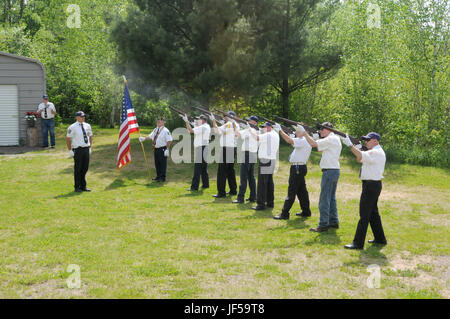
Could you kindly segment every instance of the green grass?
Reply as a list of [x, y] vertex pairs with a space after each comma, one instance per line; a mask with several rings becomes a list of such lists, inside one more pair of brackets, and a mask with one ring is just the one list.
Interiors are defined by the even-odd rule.
[[[296, 298], [449, 298], [449, 290], [449, 170], [408, 165], [388, 164], [379, 205], [388, 242], [385, 247], [367, 245], [364, 251], [345, 251], [342, 246], [352, 241], [358, 218], [358, 206], [361, 187], [358, 178], [359, 165], [351, 158], [342, 156], [342, 171], [338, 186], [338, 207], [341, 225], [339, 229], [320, 234], [312, 233], [308, 229], [318, 224], [318, 201], [321, 173], [318, 165], [320, 154], [313, 152], [308, 168], [307, 183], [311, 201], [313, 216], [307, 220], [293, 217], [288, 221], [273, 220], [272, 216], [279, 213], [287, 193], [289, 147], [283, 145], [280, 155], [280, 168], [275, 177], [275, 207], [273, 211], [254, 212], [249, 204], [237, 206], [229, 198], [217, 200], [211, 197], [216, 191], [216, 165], [210, 165], [211, 188], [197, 194], [187, 193], [193, 169], [191, 164], [169, 165], [167, 182], [163, 184], [149, 183], [142, 152], [135, 136], [132, 142], [132, 163], [121, 171], [115, 169], [117, 130], [102, 130], [95, 128], [95, 144], [87, 180], [92, 193], [73, 194], [73, 164], [64, 146], [63, 129], [58, 129], [57, 148], [19, 155], [0, 157], [0, 298]], [[381, 268], [381, 288], [373, 289], [367, 288], [367, 265], [378, 264]], [[65, 281], [70, 277], [67, 268], [71, 263], [81, 267], [81, 289], [69, 289]], [[152, 156], [151, 143], [146, 143], [147, 156]], [[292, 215], [300, 210], [297, 202], [291, 211]], [[368, 239], [373, 238], [369, 228]]]

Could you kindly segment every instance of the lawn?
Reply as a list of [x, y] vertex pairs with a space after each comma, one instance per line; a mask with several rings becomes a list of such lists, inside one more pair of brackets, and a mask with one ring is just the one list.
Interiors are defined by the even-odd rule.
[[[358, 206], [361, 187], [358, 177], [359, 166], [352, 158], [342, 157], [342, 169], [337, 192], [340, 228], [320, 234], [310, 232], [309, 228], [317, 225], [320, 184], [319, 154], [313, 152], [308, 168], [307, 183], [311, 201], [313, 216], [307, 220], [293, 216], [299, 209], [299, 203], [295, 202], [289, 221], [276, 221], [271, 216], [280, 213], [287, 191], [289, 146], [282, 142], [280, 168], [275, 177], [275, 209], [261, 212], [252, 211], [250, 204], [236, 206], [230, 197], [216, 200], [212, 196], [216, 191], [216, 165], [210, 165], [211, 188], [197, 194], [187, 192], [193, 172], [192, 164], [169, 164], [168, 180], [165, 184], [149, 182], [144, 159], [136, 136], [132, 142], [132, 163], [121, 171], [115, 169], [117, 130], [94, 128], [95, 138], [91, 165], [87, 176], [88, 186], [94, 192], [78, 194], [73, 192], [73, 160], [68, 158], [62, 129], [58, 129], [57, 148], [17, 155], [0, 155], [0, 298], [450, 298], [450, 237], [449, 170], [388, 163], [379, 206], [388, 242], [386, 247], [367, 245], [363, 251], [344, 250], [343, 245], [352, 241], [358, 218]], [[70, 289], [66, 283], [71, 274], [66, 270], [71, 263], [80, 266], [81, 288]], [[380, 266], [380, 287], [372, 288], [367, 287], [368, 265]], [[146, 153], [152, 158], [151, 143], [146, 142]], [[151, 128], [142, 128], [142, 132], [149, 133]], [[369, 228], [368, 239], [373, 238]]]

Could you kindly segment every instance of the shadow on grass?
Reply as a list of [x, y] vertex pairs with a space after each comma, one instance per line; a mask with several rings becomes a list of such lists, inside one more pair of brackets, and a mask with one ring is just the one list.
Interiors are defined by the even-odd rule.
[[305, 245], [310, 246], [317, 244], [328, 245], [337, 245], [341, 243], [341, 241], [340, 236], [336, 233], [336, 229], [331, 229], [327, 231], [320, 233], [314, 238], [305, 242]]
[[64, 194], [59, 195], [54, 197], [54, 199], [66, 198], [70, 198], [75, 196], [79, 196], [83, 194], [84, 193], [72, 191], [71, 192]]

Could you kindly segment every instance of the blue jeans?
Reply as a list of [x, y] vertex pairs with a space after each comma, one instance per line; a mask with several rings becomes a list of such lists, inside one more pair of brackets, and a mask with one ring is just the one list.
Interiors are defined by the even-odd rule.
[[332, 170], [327, 170], [323, 171], [321, 183], [321, 191], [319, 201], [319, 208], [320, 214], [319, 227], [327, 227], [331, 225], [337, 225], [339, 224], [337, 208], [336, 199], [336, 195], [337, 184], [340, 174], [340, 169], [334, 169]]
[[42, 119], [41, 125], [42, 127], [43, 141], [43, 145], [44, 147], [48, 147], [48, 134], [50, 131], [50, 134], [51, 146], [55, 146], [55, 142], [54, 125], [55, 127], [54, 119]]

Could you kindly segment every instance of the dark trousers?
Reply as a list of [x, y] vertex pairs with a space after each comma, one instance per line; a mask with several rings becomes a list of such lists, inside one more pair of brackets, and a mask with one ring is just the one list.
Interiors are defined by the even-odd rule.
[[240, 168], [240, 180], [239, 193], [237, 197], [238, 200], [244, 200], [245, 195], [247, 188], [247, 182], [250, 189], [250, 193], [249, 198], [252, 200], [256, 200], [256, 182], [254, 174], [254, 168], [256, 161], [257, 153], [255, 152], [252, 153], [248, 151], [245, 151], [244, 156], [244, 163], [241, 163]]
[[386, 241], [377, 205], [378, 199], [382, 189], [382, 185], [381, 181], [362, 181], [362, 193], [360, 199], [360, 217], [353, 243], [357, 246], [362, 248], [364, 246], [368, 225], [370, 224], [374, 237], [375, 241], [381, 243]]
[[208, 166], [207, 159], [207, 152], [208, 150], [207, 146], [202, 146], [200, 147], [195, 147], [194, 152], [194, 174], [191, 185], [191, 189], [198, 190], [200, 181], [200, 176], [202, 181], [202, 188], [209, 188], [209, 177], [207, 167]]
[[50, 138], [51, 146], [55, 146], [55, 139], [54, 128], [55, 124], [54, 119], [42, 119], [41, 124], [42, 129], [43, 145], [44, 147], [48, 147], [48, 136], [50, 133]]
[[259, 163], [258, 175], [257, 190], [257, 207], [274, 206], [274, 192], [273, 173], [275, 161], [261, 159]]
[[156, 148], [154, 152], [154, 155], [155, 165], [157, 176], [156, 178], [160, 180], [165, 181], [166, 177], [167, 161], [167, 157], [164, 156], [164, 153], [167, 148], [166, 147], [162, 147], [160, 148]]
[[229, 147], [223, 147], [222, 149], [221, 160], [218, 165], [217, 181], [217, 185], [218, 195], [226, 195], [226, 181], [228, 180], [229, 189], [231, 194], [237, 194], [237, 186], [234, 165], [234, 160], [235, 148]]
[[310, 206], [309, 195], [307, 189], [305, 181], [305, 177], [307, 174], [307, 165], [291, 165], [290, 169], [289, 184], [288, 191], [288, 195], [283, 206], [282, 213], [287, 214], [290, 210], [294, 202], [296, 197], [298, 198], [302, 212], [307, 215], [311, 215]]
[[80, 147], [73, 150], [74, 152], [74, 185], [75, 189], [86, 189], [86, 182], [85, 177], [89, 167], [90, 156], [89, 153], [89, 147]]

